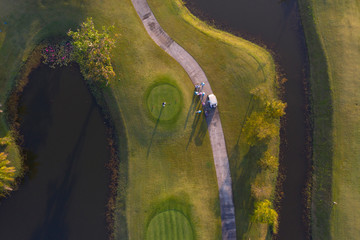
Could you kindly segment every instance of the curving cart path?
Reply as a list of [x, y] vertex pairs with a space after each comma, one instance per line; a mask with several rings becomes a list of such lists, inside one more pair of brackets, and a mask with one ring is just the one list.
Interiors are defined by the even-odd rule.
[[[229, 163], [226, 148], [225, 141], [219, 114], [218, 109], [214, 110], [206, 117], [213, 154], [216, 170], [219, 192], [221, 214], [222, 226], [222, 240], [236, 240], [236, 233], [235, 216], [232, 191], [232, 183], [230, 174]], [[146, 0], [132, 0], [132, 3], [148, 33], [158, 46], [159, 46], [178, 62], [179, 62], [188, 74], [194, 85], [202, 82], [206, 83], [203, 89], [207, 94], [211, 94], [212, 90], [205, 74], [199, 65], [192, 56], [173, 40], [169, 37], [167, 33], [163, 30], [153, 14]]]

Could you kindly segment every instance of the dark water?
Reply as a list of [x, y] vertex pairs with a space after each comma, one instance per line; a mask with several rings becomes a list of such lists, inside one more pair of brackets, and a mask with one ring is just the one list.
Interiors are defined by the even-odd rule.
[[289, 240], [306, 239], [306, 227], [302, 220], [304, 210], [302, 193], [305, 183], [308, 167], [305, 144], [306, 133], [305, 114], [305, 98], [303, 81], [305, 80], [307, 52], [302, 28], [299, 15], [297, 0], [186, 0], [187, 5], [191, 11], [202, 19], [212, 22], [224, 29], [250, 40], [263, 44], [273, 52], [276, 60], [288, 81], [285, 85], [286, 91], [284, 98], [288, 105], [287, 112], [287, 119], [284, 125], [284, 130], [281, 137], [288, 143], [281, 146], [284, 157], [280, 162], [286, 171], [286, 179], [283, 186], [284, 195], [281, 205], [279, 235], [280, 239]]
[[7, 199], [0, 202], [0, 240], [7, 240], [78, 239], [103, 239], [107, 238], [105, 215], [108, 190], [108, 173], [104, 165], [110, 157], [107, 143], [104, 123], [100, 111], [82, 80], [78, 67], [74, 66], [54, 70], [42, 65], [31, 73], [29, 83], [24, 90], [20, 103], [21, 132], [24, 137], [23, 146], [27, 154], [30, 170], [20, 188]]

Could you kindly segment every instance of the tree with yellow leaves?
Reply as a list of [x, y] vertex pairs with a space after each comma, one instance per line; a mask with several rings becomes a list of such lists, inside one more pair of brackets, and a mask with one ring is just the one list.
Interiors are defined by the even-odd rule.
[[14, 183], [15, 168], [9, 166], [10, 162], [7, 158], [7, 154], [3, 153], [5, 152], [0, 152], [0, 191], [12, 190], [12, 188], [10, 186], [13, 181]]
[[278, 223], [278, 215], [276, 211], [272, 208], [272, 204], [269, 200], [265, 199], [265, 200], [257, 202], [255, 205], [255, 209], [253, 217], [253, 220], [256, 222], [269, 224], [272, 228], [274, 233], [277, 233]]

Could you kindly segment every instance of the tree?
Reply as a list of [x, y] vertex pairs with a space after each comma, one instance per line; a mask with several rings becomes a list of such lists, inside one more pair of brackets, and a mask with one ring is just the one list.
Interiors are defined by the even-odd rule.
[[278, 223], [278, 215], [276, 211], [272, 208], [272, 205], [270, 201], [266, 199], [267, 200], [260, 201], [255, 204], [255, 208], [254, 212], [253, 219], [256, 222], [269, 224], [272, 228], [274, 233], [277, 233]]
[[259, 166], [263, 168], [264, 169], [269, 169], [270, 171], [274, 171], [278, 169], [279, 163], [278, 158], [272, 155], [268, 149], [263, 155], [261, 159], [259, 161]]
[[267, 119], [266, 115], [262, 113], [255, 112], [249, 117], [248, 117], [244, 126], [243, 131], [245, 134], [245, 136], [249, 145], [253, 146], [259, 142], [265, 140], [265, 141], [276, 135], [278, 131], [278, 128], [273, 119]]
[[7, 154], [6, 154], [3, 152], [1, 152], [0, 155], [0, 189], [3, 190], [12, 190], [11, 186], [10, 188], [10, 183], [14, 181], [15, 169], [14, 167], [9, 167], [10, 162], [11, 161], [7, 160]]
[[287, 104], [282, 102], [282, 101], [275, 99], [271, 99], [273, 100], [267, 101], [265, 103], [265, 110], [267, 117], [275, 119], [280, 117], [284, 115], [285, 113], [285, 109], [287, 105]]
[[110, 53], [115, 44], [115, 40], [109, 36], [112, 31], [113, 26], [108, 28], [102, 27], [102, 33], [98, 32], [95, 28], [92, 18], [87, 18], [87, 20], [80, 25], [80, 29], [74, 32], [70, 30], [67, 35], [73, 39], [72, 44], [74, 48], [73, 52], [73, 56], [75, 60], [79, 63], [82, 72], [85, 78], [96, 81], [109, 83], [115, 76], [111, 63]]

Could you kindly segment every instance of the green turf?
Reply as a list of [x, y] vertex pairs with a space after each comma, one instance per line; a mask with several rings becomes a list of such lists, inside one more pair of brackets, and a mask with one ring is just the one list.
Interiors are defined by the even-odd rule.
[[335, 0], [322, 1], [318, 0], [301, 1], [302, 16], [305, 24], [306, 39], [308, 43], [311, 67], [311, 83], [314, 126], [314, 140], [313, 144], [314, 162], [313, 211], [312, 225], [314, 239], [359, 239], [360, 235], [360, 134], [359, 126], [360, 118], [360, 96], [359, 92], [360, 86], [360, 2], [356, 0], [339, 1]]
[[156, 120], [163, 121], [176, 120], [176, 118], [182, 109], [181, 94], [177, 87], [168, 83], [160, 83], [162, 84], [157, 84], [151, 87], [147, 96], [146, 97], [146, 103], [148, 110], [153, 118]]
[[194, 238], [192, 228], [186, 216], [182, 213], [178, 211], [173, 210], [169, 210], [164, 212], [160, 213], [151, 219], [150, 223], [147, 229], [146, 240], [193, 240]]

